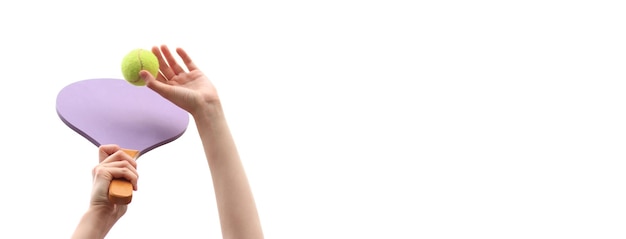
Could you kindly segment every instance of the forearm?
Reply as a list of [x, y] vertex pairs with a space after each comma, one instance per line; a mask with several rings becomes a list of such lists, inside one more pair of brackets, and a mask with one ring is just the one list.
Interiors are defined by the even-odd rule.
[[263, 238], [260, 222], [255, 203], [244, 168], [238, 154], [238, 152], [220, 105], [218, 103], [211, 106], [201, 114], [194, 116], [207, 159], [212, 177], [220, 219], [222, 231], [224, 238]]
[[73, 235], [72, 234], [72, 239], [97, 239], [104, 238], [109, 231], [117, 220], [112, 218], [104, 212], [94, 208], [90, 208], [83, 216], [80, 221]]

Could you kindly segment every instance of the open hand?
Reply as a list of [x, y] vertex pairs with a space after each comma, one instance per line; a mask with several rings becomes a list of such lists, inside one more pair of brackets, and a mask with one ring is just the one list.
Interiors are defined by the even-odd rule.
[[197, 115], [207, 103], [217, 103], [219, 99], [215, 88], [206, 75], [198, 69], [186, 52], [181, 47], [175, 50], [182, 60], [187, 69], [187, 71], [179, 64], [169, 50], [167, 46], [164, 45], [160, 47], [152, 47], [152, 52], [158, 57], [160, 71], [158, 75], [155, 79], [149, 72], [145, 71], [140, 72], [141, 78], [145, 80], [147, 86], [165, 98], [193, 115]]

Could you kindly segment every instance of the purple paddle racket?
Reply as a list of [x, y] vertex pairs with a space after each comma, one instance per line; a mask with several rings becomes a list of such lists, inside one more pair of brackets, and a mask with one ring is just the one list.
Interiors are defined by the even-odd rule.
[[[83, 80], [73, 83], [65, 87], [57, 94], [56, 109], [61, 120], [73, 130], [97, 146], [108, 144], [117, 144], [128, 154], [135, 159], [153, 149], [168, 143], [180, 137], [186, 131], [189, 121], [188, 113], [148, 88], [132, 85], [124, 80], [103, 78]], [[127, 204], [131, 202], [133, 190], [130, 182], [124, 179], [114, 179], [109, 188], [109, 198], [111, 202], [118, 204]]]

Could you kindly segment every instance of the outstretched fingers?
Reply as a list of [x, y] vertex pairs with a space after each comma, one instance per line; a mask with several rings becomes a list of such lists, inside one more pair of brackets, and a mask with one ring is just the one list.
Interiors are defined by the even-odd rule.
[[161, 51], [166, 60], [168, 64], [170, 69], [173, 71], [174, 75], [177, 75], [185, 72], [183, 68], [179, 65], [174, 57], [171, 53], [166, 45], [162, 45], [161, 47]]
[[168, 80], [173, 78], [176, 74], [169, 66], [165, 59], [164, 58], [162, 53], [159, 47], [155, 46], [153, 47], [152, 48], [152, 52], [156, 55], [158, 60], [160, 73], [158, 75], [156, 79], [157, 80], [161, 82], [167, 82]]
[[199, 70], [195, 64], [186, 52], [181, 48], [177, 48], [176, 51], [183, 61], [189, 71]]

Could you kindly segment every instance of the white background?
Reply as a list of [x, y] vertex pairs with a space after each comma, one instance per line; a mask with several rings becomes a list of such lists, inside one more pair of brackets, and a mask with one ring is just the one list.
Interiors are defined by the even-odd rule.
[[[88, 78], [121, 77], [120, 60], [129, 50], [162, 44], [184, 48], [217, 86], [255, 196], [266, 238], [626, 238], [626, 196], [625, 189], [626, 103], [626, 7], [619, 1], [224, 1], [179, 1], [150, 1], [3, 1], [0, 5], [0, 65], [2, 80], [0, 97], [2, 149], [0, 169], [0, 238], [68, 238], [86, 209], [91, 188], [91, 169], [97, 162], [97, 148], [66, 127], [54, 112], [57, 91], [71, 83]], [[187, 132], [179, 139], [139, 158], [140, 183], [129, 211], [110, 232], [108, 238], [220, 238], [219, 222], [209, 172], [193, 120]]]

